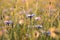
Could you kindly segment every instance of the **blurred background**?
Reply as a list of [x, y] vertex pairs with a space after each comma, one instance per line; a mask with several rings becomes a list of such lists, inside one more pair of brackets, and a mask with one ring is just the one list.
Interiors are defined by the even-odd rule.
[[60, 40], [60, 0], [0, 0], [0, 40]]

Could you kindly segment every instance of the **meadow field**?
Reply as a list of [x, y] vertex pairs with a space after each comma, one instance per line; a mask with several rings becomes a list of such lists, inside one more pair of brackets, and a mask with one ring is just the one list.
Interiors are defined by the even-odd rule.
[[60, 40], [60, 0], [0, 0], [0, 40]]

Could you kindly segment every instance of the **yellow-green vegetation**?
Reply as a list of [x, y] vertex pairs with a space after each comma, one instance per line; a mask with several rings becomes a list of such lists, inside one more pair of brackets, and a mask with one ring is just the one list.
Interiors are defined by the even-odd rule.
[[0, 0], [0, 40], [60, 40], [60, 0]]

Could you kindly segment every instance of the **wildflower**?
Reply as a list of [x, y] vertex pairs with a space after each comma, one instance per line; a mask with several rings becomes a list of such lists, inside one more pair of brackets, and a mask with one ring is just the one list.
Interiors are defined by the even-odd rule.
[[57, 29], [58, 28], [51, 28], [48, 30], [52, 33], [50, 34], [59, 35], [60, 33]]
[[49, 37], [51, 34], [51, 32], [47, 31], [46, 33]]
[[36, 17], [35, 20], [40, 20], [41, 18], [40, 17]]
[[19, 20], [19, 24], [24, 24], [24, 20]]
[[34, 15], [35, 17], [35, 14], [27, 14], [26, 16], [31, 19]]
[[38, 31], [34, 31], [33, 33], [33, 37], [36, 38], [38, 38], [40, 34]]
[[34, 27], [39, 28], [37, 29], [44, 27], [41, 25], [37, 25]]
[[51, 32], [53, 32], [57, 29], [54, 27], [53, 27], [49, 28], [50, 33]]
[[46, 35], [51, 36], [49, 37], [55, 38], [57, 35], [53, 32], [48, 31], [47, 33], [46, 31]]
[[4, 21], [4, 24], [8, 25], [14, 23], [10, 20], [8, 21]]
[[55, 33], [51, 33], [51, 35], [50, 36], [54, 38], [56, 38], [57, 35]]
[[57, 29], [53, 27], [49, 29], [50, 35], [51, 37], [55, 38], [57, 36], [55, 32], [56, 30]]

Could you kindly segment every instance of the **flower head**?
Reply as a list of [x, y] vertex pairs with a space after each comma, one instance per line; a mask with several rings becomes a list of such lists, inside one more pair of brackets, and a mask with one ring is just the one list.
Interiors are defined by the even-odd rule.
[[50, 36], [51, 34], [52, 33], [48, 31], [47, 30], [46, 35]]
[[54, 27], [53, 27], [49, 28], [50, 33], [51, 32], [53, 32], [57, 29]]
[[34, 27], [39, 28], [37, 29], [44, 27], [41, 25], [37, 25]]
[[10, 20], [8, 21], [3, 21], [5, 22], [3, 23], [8, 25], [14, 23]]
[[35, 17], [35, 14], [27, 14], [26, 16], [31, 19], [34, 15]]
[[19, 20], [19, 24], [24, 24], [24, 20]]
[[55, 33], [56, 29], [56, 28], [53, 27], [49, 29], [49, 33], [51, 33], [49, 35], [54, 38], [58, 35]]
[[35, 20], [40, 20], [42, 18], [38, 17], [35, 17]]
[[34, 31], [33, 33], [33, 37], [36, 38], [38, 38], [40, 34], [38, 31]]
[[56, 38], [57, 36], [54, 32], [50, 32], [51, 34], [49, 35], [53, 38]]

